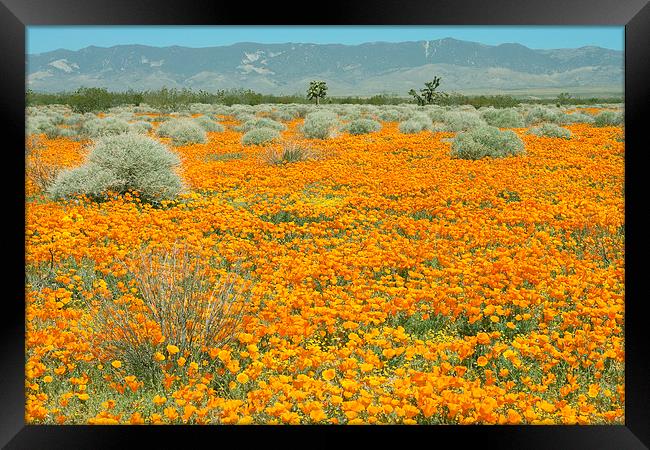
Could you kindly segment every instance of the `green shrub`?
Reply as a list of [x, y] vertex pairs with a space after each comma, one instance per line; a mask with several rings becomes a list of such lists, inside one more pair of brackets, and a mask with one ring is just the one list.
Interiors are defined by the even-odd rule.
[[254, 128], [243, 135], [242, 140], [242, 144], [247, 146], [252, 145], [261, 145], [272, 142], [280, 138], [280, 133], [276, 130], [269, 128]]
[[194, 121], [206, 131], [213, 132], [223, 132], [225, 128], [221, 124], [205, 116], [201, 116], [194, 119]]
[[570, 130], [561, 127], [555, 124], [549, 123], [544, 123], [539, 126], [530, 129], [527, 133], [532, 135], [541, 136], [559, 138], [570, 139], [571, 135]]
[[345, 127], [346, 131], [353, 135], [358, 135], [365, 134], [378, 131], [381, 129], [381, 124], [375, 120], [369, 119], [358, 119], [348, 123]]
[[121, 119], [110, 117], [105, 118], [96, 118], [86, 121], [81, 128], [82, 133], [91, 138], [96, 138], [126, 133], [130, 131], [129, 123]]
[[180, 162], [178, 157], [159, 141], [143, 135], [130, 133], [104, 137], [96, 141], [84, 165], [61, 172], [48, 191], [56, 199], [68, 199], [77, 194], [83, 194], [95, 200], [105, 199], [108, 192], [123, 194], [130, 190], [138, 191], [143, 201], [154, 202], [175, 197], [182, 189], [181, 179], [173, 170]]
[[296, 116], [295, 112], [291, 110], [285, 109], [279, 109], [281, 110], [276, 110], [271, 113], [271, 117], [277, 121], [287, 122], [293, 120]]
[[624, 120], [622, 112], [607, 111], [603, 111], [595, 116], [594, 121], [594, 126], [600, 127], [611, 126], [617, 126], [622, 125]]
[[565, 123], [586, 123], [593, 124], [595, 120], [593, 116], [584, 113], [576, 112], [576, 113], [568, 114], [564, 115]]
[[380, 110], [377, 115], [378, 118], [383, 121], [390, 122], [395, 122], [399, 121], [402, 117], [402, 113], [399, 110], [395, 109], [390, 109], [386, 110]]
[[152, 123], [150, 123], [146, 121], [136, 121], [134, 122], [129, 124], [131, 131], [136, 133], [145, 134], [153, 128], [151, 124]]
[[242, 126], [236, 127], [236, 130], [241, 131], [249, 131], [255, 129], [264, 128], [273, 129], [278, 131], [285, 130], [286, 126], [281, 123], [268, 118], [255, 118], [244, 122]]
[[27, 117], [26, 123], [27, 121], [26, 134], [31, 135], [45, 134], [49, 138], [56, 138], [59, 134], [59, 129], [52, 121], [49, 117], [42, 115], [35, 116]]
[[302, 132], [307, 138], [316, 139], [327, 139], [335, 135], [338, 130], [339, 124], [338, 116], [334, 113], [329, 111], [318, 111], [307, 114], [302, 128]]
[[461, 111], [448, 111], [443, 115], [442, 120], [445, 124], [448, 131], [458, 132], [459, 131], [464, 131], [484, 125], [485, 125], [485, 122], [477, 113]]
[[481, 117], [485, 120], [488, 125], [490, 125], [502, 128], [520, 128], [525, 126], [525, 122], [522, 116], [518, 112], [513, 109], [496, 109], [490, 108], [481, 112]]
[[196, 143], [203, 143], [207, 142], [207, 135], [204, 129], [191, 119], [175, 119], [162, 123], [157, 130], [158, 136], [169, 137], [172, 139], [173, 144], [177, 146], [188, 145]]
[[523, 154], [525, 151], [523, 142], [513, 131], [509, 130], [501, 131], [496, 127], [484, 125], [465, 132], [459, 133], [454, 139], [452, 143], [451, 156], [455, 158], [475, 160], [487, 157], [499, 158], [509, 156]]
[[429, 116], [423, 113], [416, 113], [407, 120], [399, 124], [399, 131], [403, 133], [408, 134], [418, 133], [425, 130], [431, 130], [432, 124], [431, 120]]
[[528, 124], [534, 124], [542, 122], [549, 122], [559, 124], [563, 124], [567, 123], [569, 114], [564, 113], [561, 109], [539, 106], [534, 106], [526, 111], [526, 120]]

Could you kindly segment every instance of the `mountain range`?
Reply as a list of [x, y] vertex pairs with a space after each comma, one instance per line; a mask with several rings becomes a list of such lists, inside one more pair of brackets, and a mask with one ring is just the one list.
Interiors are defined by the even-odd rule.
[[623, 93], [623, 52], [594, 46], [568, 49], [532, 49], [517, 43], [492, 45], [447, 38], [437, 40], [392, 43], [376, 42], [355, 45], [298, 43], [268, 44], [241, 42], [232, 45], [200, 48], [121, 45], [106, 48], [91, 46], [76, 51], [61, 49], [44, 53], [27, 55], [26, 70], [28, 89], [44, 92], [71, 91], [81, 86], [106, 88], [114, 91], [185, 87], [210, 91], [234, 88], [245, 88], [268, 94], [285, 94], [304, 93], [311, 79], [327, 80], [330, 96], [389, 94], [405, 95], [410, 88], [418, 88], [436, 75], [442, 78], [439, 90], [465, 93], [564, 92]]

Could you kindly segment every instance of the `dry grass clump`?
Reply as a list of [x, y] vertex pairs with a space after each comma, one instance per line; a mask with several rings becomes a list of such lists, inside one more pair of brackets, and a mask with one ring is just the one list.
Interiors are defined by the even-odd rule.
[[278, 165], [291, 163], [313, 159], [319, 157], [319, 152], [311, 145], [295, 141], [287, 141], [276, 147], [277, 146], [268, 147], [263, 156], [265, 162], [271, 165]]

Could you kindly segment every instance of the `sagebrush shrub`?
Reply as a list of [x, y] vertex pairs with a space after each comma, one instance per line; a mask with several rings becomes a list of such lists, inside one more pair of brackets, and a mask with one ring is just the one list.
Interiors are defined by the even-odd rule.
[[242, 144], [247, 146], [252, 145], [261, 145], [275, 141], [280, 138], [280, 133], [276, 130], [269, 128], [254, 128], [249, 131], [242, 136]]
[[594, 126], [600, 127], [611, 126], [618, 126], [623, 124], [623, 115], [621, 112], [609, 111], [604, 111], [594, 116]]
[[522, 116], [514, 109], [498, 109], [490, 108], [492, 109], [487, 109], [481, 112], [481, 117], [485, 120], [488, 125], [490, 125], [502, 128], [520, 128], [525, 126], [525, 122]]
[[141, 199], [146, 202], [156, 202], [163, 199], [170, 199], [179, 194], [183, 187], [181, 179], [173, 170], [180, 164], [179, 157], [158, 140], [139, 134], [129, 133], [101, 138], [96, 141], [85, 163], [80, 167], [64, 171], [60, 173], [48, 191], [56, 199], [68, 199], [78, 194], [82, 194], [96, 200], [105, 199], [108, 192], [122, 194], [131, 191], [139, 192]]
[[207, 135], [204, 129], [193, 120], [191, 119], [175, 119], [162, 123], [157, 130], [158, 136], [169, 137], [172, 139], [172, 143], [177, 146], [188, 145], [198, 143], [203, 143], [207, 142]]
[[327, 139], [334, 136], [337, 133], [339, 125], [339, 119], [336, 113], [328, 111], [318, 111], [307, 114], [302, 128], [302, 132], [307, 138], [318, 139]]
[[365, 134], [378, 131], [381, 129], [381, 124], [375, 120], [369, 119], [357, 119], [347, 124], [344, 129], [348, 132], [353, 135], [358, 135]]
[[51, 138], [56, 138], [59, 134], [59, 129], [48, 116], [40, 115], [36, 116], [32, 116], [27, 118], [26, 123], [27, 123], [26, 132], [27, 135], [32, 135], [45, 134], [46, 137]]
[[153, 128], [151, 124], [152, 123], [150, 123], [146, 121], [142, 121], [138, 120], [129, 124], [131, 131], [136, 133], [145, 134]]
[[380, 110], [377, 114], [377, 118], [378, 118], [383, 121], [390, 122], [395, 122], [399, 121], [402, 117], [402, 113], [399, 110], [395, 109], [389, 109], [387, 110]]
[[205, 116], [199, 116], [193, 120], [206, 131], [213, 132], [223, 132], [225, 128], [219, 123]]
[[542, 122], [549, 122], [559, 124], [563, 124], [567, 123], [569, 115], [557, 108], [546, 107], [542, 106], [534, 106], [526, 111], [525, 119], [528, 124], [534, 124]]
[[411, 134], [420, 132], [426, 130], [430, 130], [432, 125], [431, 120], [429, 116], [423, 113], [416, 113], [407, 120], [399, 124], [399, 131], [406, 134]]
[[475, 160], [487, 157], [499, 158], [509, 156], [523, 154], [525, 150], [523, 141], [511, 130], [506, 130], [502, 131], [496, 127], [484, 125], [465, 132], [459, 133], [454, 139], [452, 143], [451, 156], [455, 158]]
[[572, 136], [570, 130], [561, 127], [555, 124], [551, 123], [544, 123], [539, 126], [531, 128], [527, 133], [530, 134], [540, 136], [568, 139]]
[[286, 129], [286, 125], [269, 118], [255, 118], [245, 122], [240, 126], [236, 128], [239, 131], [249, 131], [255, 129], [264, 128], [276, 130], [281, 131]]
[[446, 124], [447, 131], [451, 131], [455, 132], [468, 130], [480, 126], [485, 125], [485, 121], [476, 113], [472, 112], [458, 111], [447, 111], [442, 117], [442, 121]]
[[594, 124], [594, 117], [588, 114], [577, 112], [573, 113], [564, 115], [564, 123], [585, 123]]
[[96, 138], [127, 133], [131, 130], [128, 122], [119, 118], [109, 117], [105, 118], [95, 118], [84, 122], [81, 128], [82, 133], [91, 138]]

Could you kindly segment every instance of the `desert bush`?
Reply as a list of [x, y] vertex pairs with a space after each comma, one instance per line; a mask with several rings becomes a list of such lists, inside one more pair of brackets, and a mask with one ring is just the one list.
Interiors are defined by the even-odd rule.
[[383, 121], [391, 122], [395, 122], [399, 121], [402, 117], [402, 115], [400, 111], [396, 109], [390, 109], [386, 110], [380, 110], [377, 114], [377, 118]]
[[129, 126], [131, 131], [136, 133], [145, 134], [153, 128], [153, 127], [150, 122], [138, 120], [129, 124]]
[[154, 383], [160, 380], [161, 370], [154, 357], [155, 352], [167, 353], [168, 345], [173, 345], [181, 355], [200, 359], [205, 353], [205, 348], [219, 348], [229, 343], [240, 332], [245, 303], [246, 282], [236, 270], [220, 274], [217, 269], [221, 264], [218, 257], [207, 258], [183, 244], [175, 244], [171, 249], [146, 247], [135, 252], [122, 262], [129, 277], [134, 280], [138, 291], [138, 299], [114, 301], [110, 298], [101, 297], [94, 301], [97, 312], [94, 318], [95, 325], [103, 336], [100, 347], [110, 358], [125, 361], [129, 369], [145, 382]]
[[254, 128], [249, 131], [242, 136], [242, 144], [247, 146], [252, 145], [261, 145], [275, 141], [280, 138], [280, 133], [276, 130], [269, 128]]
[[378, 131], [381, 129], [381, 124], [375, 120], [369, 119], [357, 119], [347, 124], [343, 129], [353, 135], [358, 135], [365, 134]]
[[594, 116], [594, 126], [600, 127], [611, 126], [617, 126], [622, 125], [624, 120], [622, 112], [608, 111], [604, 111]]
[[511, 130], [500, 131], [497, 127], [484, 125], [465, 132], [459, 133], [454, 139], [452, 143], [451, 156], [455, 158], [476, 160], [486, 157], [498, 158], [515, 155], [523, 154], [525, 150], [523, 141]]
[[416, 113], [407, 120], [399, 124], [399, 131], [406, 134], [411, 134], [420, 132], [426, 130], [430, 130], [432, 125], [431, 119], [427, 114], [421, 113]]
[[45, 154], [50, 150], [43, 143], [39, 135], [32, 135], [26, 139], [25, 154], [26, 152], [26, 177], [34, 183], [41, 192], [46, 192], [55, 180], [61, 170], [57, 165], [47, 164]]
[[526, 111], [525, 121], [529, 124], [534, 124], [542, 122], [549, 122], [559, 124], [567, 123], [569, 114], [564, 113], [561, 109], [541, 106], [534, 106]]
[[213, 132], [223, 132], [225, 128], [221, 124], [205, 116], [199, 116], [193, 120], [199, 125], [206, 131]]
[[278, 147], [274, 146], [268, 147], [266, 152], [263, 157], [268, 164], [277, 165], [307, 160], [316, 157], [317, 153], [313, 147], [303, 143], [289, 141], [283, 143]]
[[338, 132], [339, 122], [338, 116], [334, 113], [329, 111], [318, 111], [307, 114], [302, 128], [302, 132], [305, 137], [313, 139], [327, 139], [334, 136]]
[[245, 122], [240, 126], [235, 129], [241, 131], [249, 131], [254, 129], [265, 128], [271, 129], [279, 131], [286, 129], [286, 125], [276, 121], [269, 118], [255, 118]]
[[287, 122], [293, 120], [297, 115], [291, 110], [284, 109], [280, 109], [272, 112], [271, 115], [272, 118], [277, 121]]
[[486, 122], [489, 126], [490, 125], [502, 128], [519, 128], [525, 126], [525, 122], [522, 116], [514, 109], [498, 109], [490, 108], [482, 111], [481, 116]]
[[448, 111], [442, 116], [442, 120], [445, 124], [448, 131], [458, 132], [459, 131], [465, 131], [480, 126], [485, 125], [485, 121], [476, 113], [463, 111]]
[[442, 122], [445, 115], [447, 111], [443, 108], [438, 106], [428, 106], [425, 108], [425, 112], [433, 122]]
[[81, 128], [81, 132], [91, 138], [96, 138], [126, 133], [130, 131], [129, 123], [121, 119], [110, 117], [105, 118], [95, 118], [84, 122]]
[[555, 124], [549, 123], [544, 123], [539, 126], [529, 129], [528, 134], [539, 136], [570, 139], [571, 135], [570, 130], [561, 127]]
[[161, 200], [174, 198], [183, 189], [180, 177], [173, 170], [180, 162], [178, 156], [172, 152], [161, 142], [143, 135], [129, 133], [101, 138], [95, 142], [86, 161], [82, 166], [61, 172], [49, 189], [50, 195], [56, 199], [69, 199], [80, 193], [94, 200], [104, 200], [109, 192], [121, 194], [131, 191], [137, 191], [143, 201], [155, 203]]
[[36, 116], [28, 117], [26, 121], [27, 126], [26, 129], [26, 135], [34, 135], [43, 134], [49, 138], [56, 138], [59, 134], [59, 129], [52, 121], [49, 117], [42, 115], [38, 115]]
[[164, 137], [169, 137], [172, 139], [172, 143], [177, 146], [194, 144], [195, 143], [203, 143], [207, 142], [207, 135], [204, 129], [193, 120], [191, 119], [175, 119], [163, 123], [158, 127], [157, 134]]
[[593, 124], [595, 120], [593, 116], [584, 113], [576, 112], [577, 113], [566, 114], [564, 117], [564, 123], [586, 123]]

